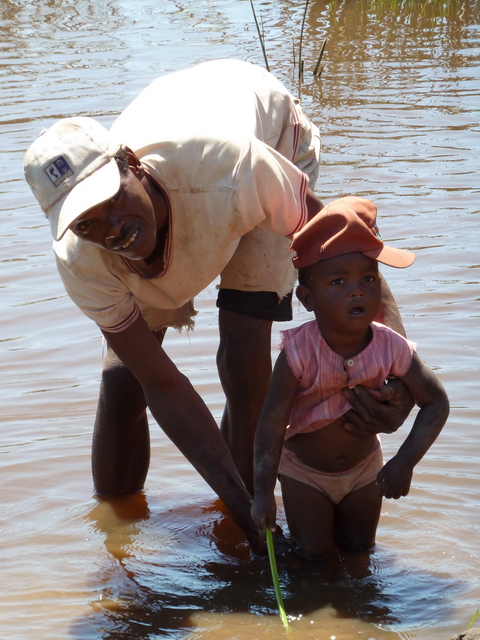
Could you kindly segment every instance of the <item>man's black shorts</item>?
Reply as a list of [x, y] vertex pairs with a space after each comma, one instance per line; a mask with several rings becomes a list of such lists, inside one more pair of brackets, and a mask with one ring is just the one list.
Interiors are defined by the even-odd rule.
[[219, 289], [216, 306], [221, 309], [235, 312], [252, 317], [273, 321], [288, 321], [292, 320], [292, 291], [280, 300], [275, 292], [257, 292], [243, 291], [231, 289]]

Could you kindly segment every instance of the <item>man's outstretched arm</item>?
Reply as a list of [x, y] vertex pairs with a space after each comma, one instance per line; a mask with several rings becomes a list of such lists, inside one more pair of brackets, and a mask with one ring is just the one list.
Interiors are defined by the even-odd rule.
[[242, 528], [254, 550], [258, 550], [259, 537], [250, 515], [251, 498], [240, 478], [230, 453], [214, 419], [207, 407], [186, 376], [181, 373], [167, 355], [146, 324], [143, 318], [139, 317], [130, 327], [119, 333], [104, 333], [110, 347], [141, 384], [147, 404], [153, 416], [166, 434], [231, 511], [234, 521]]

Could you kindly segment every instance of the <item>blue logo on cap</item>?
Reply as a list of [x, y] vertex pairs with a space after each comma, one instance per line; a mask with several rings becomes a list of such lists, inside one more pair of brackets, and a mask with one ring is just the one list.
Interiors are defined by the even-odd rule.
[[73, 172], [69, 165], [63, 156], [59, 156], [50, 164], [44, 169], [47, 175], [53, 183], [56, 188], [67, 178], [73, 174]]

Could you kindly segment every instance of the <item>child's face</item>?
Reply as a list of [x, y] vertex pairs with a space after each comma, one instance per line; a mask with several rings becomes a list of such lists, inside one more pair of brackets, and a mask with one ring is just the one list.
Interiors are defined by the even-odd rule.
[[335, 257], [315, 264], [308, 268], [306, 285], [297, 287], [297, 295], [308, 311], [314, 312], [321, 331], [348, 332], [364, 331], [377, 315], [381, 300], [381, 281], [378, 271], [378, 262], [360, 253], [356, 252]]

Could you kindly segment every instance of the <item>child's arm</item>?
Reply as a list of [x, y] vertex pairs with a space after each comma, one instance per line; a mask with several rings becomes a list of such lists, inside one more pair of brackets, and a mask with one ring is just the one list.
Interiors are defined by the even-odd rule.
[[275, 531], [276, 527], [276, 507], [274, 491], [285, 432], [289, 420], [290, 412], [295, 392], [298, 387], [299, 382], [289, 367], [286, 356], [283, 349], [276, 362], [269, 388], [258, 423], [255, 440], [254, 455], [254, 498], [251, 511], [251, 516], [263, 536], [267, 519], [270, 530]]
[[380, 488], [380, 494], [388, 498], [397, 499], [408, 494], [415, 465], [420, 461], [438, 436], [446, 421], [449, 413], [449, 403], [447, 395], [440, 381], [433, 371], [414, 352], [412, 363], [406, 375], [401, 378], [414, 398], [416, 403], [420, 408], [410, 433], [395, 456], [386, 464], [377, 476], [377, 483]]

